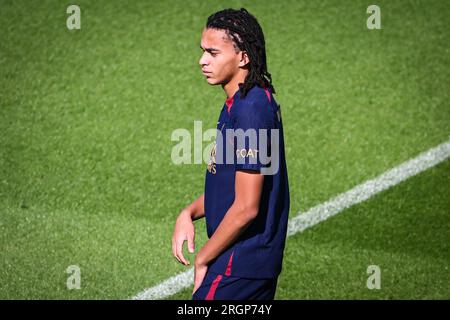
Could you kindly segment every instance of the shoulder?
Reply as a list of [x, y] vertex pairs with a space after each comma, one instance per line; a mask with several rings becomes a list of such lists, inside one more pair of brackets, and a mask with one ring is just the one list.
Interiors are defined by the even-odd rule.
[[238, 97], [236, 104], [234, 104], [230, 114], [232, 121], [236, 127], [269, 128], [275, 127], [274, 120], [276, 116], [269, 98], [273, 99], [270, 93], [268, 98], [268, 96], [263, 88], [255, 86], [247, 93], [245, 98]]
[[233, 106], [232, 112], [232, 116], [236, 117], [249, 115], [258, 116], [269, 116], [272, 110], [270, 100], [269, 101], [270, 92], [268, 96], [265, 90], [258, 86], [254, 86], [247, 94], [244, 98], [239, 95], [238, 100], [235, 106]]

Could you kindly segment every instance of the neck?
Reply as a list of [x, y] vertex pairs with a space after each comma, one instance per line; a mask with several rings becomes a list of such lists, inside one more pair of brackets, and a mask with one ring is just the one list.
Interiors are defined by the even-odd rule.
[[240, 83], [244, 83], [245, 79], [248, 74], [248, 70], [244, 69], [239, 69], [238, 73], [227, 83], [223, 85], [222, 86], [227, 96], [227, 98], [233, 97], [235, 93], [239, 90], [239, 85]]

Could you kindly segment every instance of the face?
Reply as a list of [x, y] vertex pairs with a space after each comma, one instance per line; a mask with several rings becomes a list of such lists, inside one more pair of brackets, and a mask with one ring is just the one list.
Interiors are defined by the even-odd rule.
[[225, 31], [215, 29], [205, 28], [202, 33], [201, 43], [200, 47], [204, 51], [199, 61], [202, 71], [206, 78], [208, 83], [212, 85], [216, 85], [220, 84], [225, 85], [233, 79], [248, 62], [247, 55], [241, 51], [236, 50], [231, 39], [229, 39]]

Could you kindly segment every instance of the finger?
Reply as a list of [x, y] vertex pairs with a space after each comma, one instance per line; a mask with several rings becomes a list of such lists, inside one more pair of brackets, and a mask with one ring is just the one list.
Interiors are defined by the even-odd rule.
[[176, 256], [176, 250], [175, 241], [172, 237], [172, 243], [171, 241], [172, 249], [172, 253], [175, 258]]
[[173, 255], [177, 260], [178, 262], [182, 263], [180, 259], [177, 257], [176, 248], [176, 244], [174, 239], [172, 239], [172, 251]]
[[185, 241], [186, 240], [181, 240], [183, 241], [178, 241], [176, 245], [176, 250], [177, 256], [183, 264], [188, 265], [189, 265], [189, 262], [185, 259], [182, 251], [183, 245]]
[[195, 233], [193, 233], [188, 235], [188, 249], [190, 253], [194, 253], [195, 249]]

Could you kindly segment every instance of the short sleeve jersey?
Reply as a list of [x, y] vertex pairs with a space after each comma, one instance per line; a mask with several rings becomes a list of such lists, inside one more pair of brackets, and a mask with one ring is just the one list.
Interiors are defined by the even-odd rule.
[[209, 271], [230, 276], [259, 279], [277, 277], [281, 270], [286, 237], [290, 202], [287, 170], [286, 166], [283, 130], [280, 106], [275, 100], [270, 90], [255, 85], [243, 99], [239, 90], [231, 97], [227, 99], [221, 111], [217, 127], [218, 132], [206, 173], [205, 186], [205, 213], [208, 238], [212, 236], [235, 200], [235, 182], [236, 170], [252, 170], [264, 175], [264, 179], [258, 214], [234, 244], [221, 253], [209, 266]]

